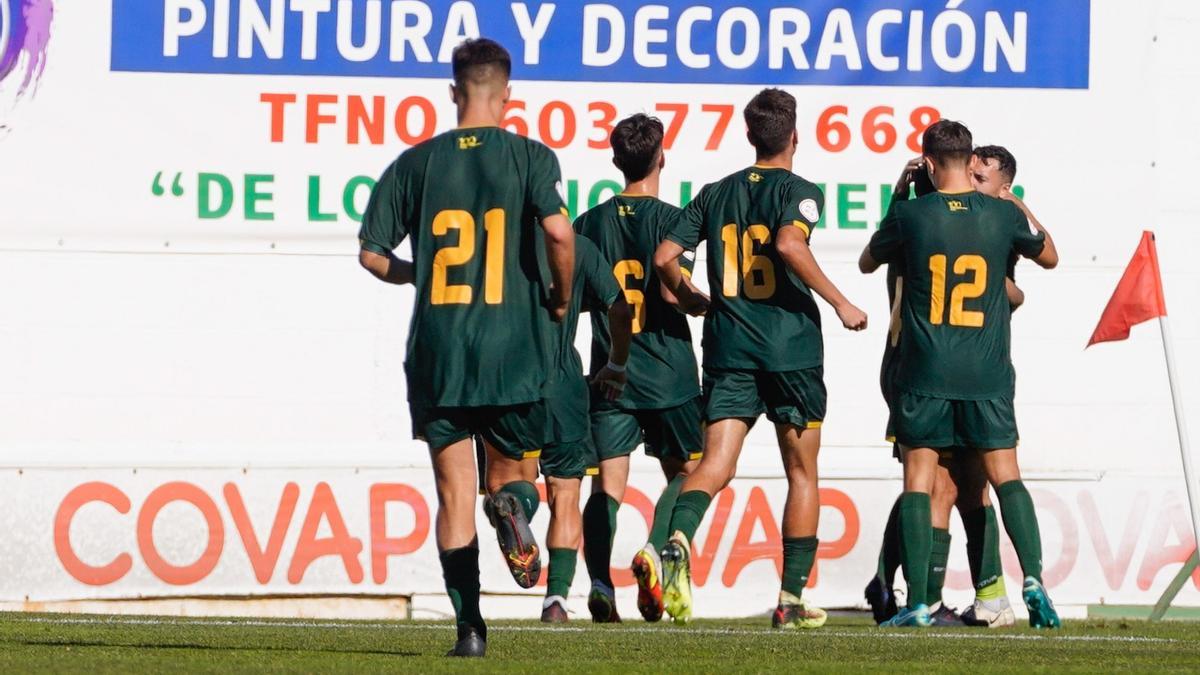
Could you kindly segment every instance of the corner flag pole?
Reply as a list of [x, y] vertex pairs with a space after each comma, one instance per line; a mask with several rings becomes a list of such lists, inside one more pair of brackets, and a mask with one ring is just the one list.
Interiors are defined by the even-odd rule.
[[1192, 527], [1197, 547], [1178, 574], [1160, 598], [1150, 617], [1151, 621], [1161, 620], [1175, 596], [1182, 588], [1200, 560], [1200, 495], [1198, 495], [1192, 462], [1186, 420], [1178, 378], [1175, 367], [1172, 336], [1167, 316], [1159, 316], [1160, 331], [1163, 343], [1169, 383], [1173, 404], [1184, 475], [1191, 514]]
[[1200, 562], [1200, 499], [1194, 474], [1181, 392], [1175, 365], [1173, 347], [1154, 235], [1152, 231], [1144, 231], [1139, 244], [1105, 309], [1088, 343], [1088, 347], [1101, 342], [1125, 340], [1130, 336], [1130, 327], [1158, 317], [1174, 411], [1179, 444], [1196, 548], [1179, 573], [1163, 593], [1150, 617], [1151, 622], [1162, 618], [1170, 604]]

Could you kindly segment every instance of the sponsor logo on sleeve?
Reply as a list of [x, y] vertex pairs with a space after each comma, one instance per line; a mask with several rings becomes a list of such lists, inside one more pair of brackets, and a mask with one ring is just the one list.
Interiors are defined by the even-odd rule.
[[819, 207], [814, 199], [809, 198], [800, 202], [799, 207], [799, 211], [804, 218], [811, 223], [815, 223], [819, 218]]

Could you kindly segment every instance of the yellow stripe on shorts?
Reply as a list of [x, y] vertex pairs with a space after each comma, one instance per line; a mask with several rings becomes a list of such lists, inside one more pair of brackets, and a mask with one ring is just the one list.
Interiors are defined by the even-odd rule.
[[690, 461], [697, 460], [701, 459], [703, 455], [703, 451], [698, 452], [694, 452], [689, 454], [688, 459]]
[[590, 476], [595, 476], [599, 475], [600, 471], [598, 467], [590, 467], [585, 470], [585, 475]]
[[820, 429], [824, 423], [822, 421], [808, 421], [805, 426], [806, 429]]
[[536, 449], [523, 452], [523, 459], [535, 459], [540, 457], [542, 450], [540, 449]]

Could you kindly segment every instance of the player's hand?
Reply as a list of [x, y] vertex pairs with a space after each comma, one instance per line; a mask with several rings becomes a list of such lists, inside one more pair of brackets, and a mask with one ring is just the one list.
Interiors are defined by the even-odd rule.
[[1000, 199], [1012, 202], [1020, 208], [1024, 206], [1022, 200], [1012, 192], [1010, 186], [1006, 185], [1001, 188], [998, 196]]
[[605, 366], [596, 375], [591, 381], [592, 385], [598, 387], [605, 399], [609, 401], [613, 401], [617, 399], [624, 390], [627, 380], [627, 372], [616, 372]]
[[548, 308], [554, 321], [562, 324], [567, 314], [570, 302], [570, 297], [561, 298], [553, 287], [551, 290], [551, 296], [548, 302]]
[[693, 290], [688, 284], [684, 284], [677, 294], [678, 304], [679, 309], [685, 313], [692, 316], [701, 316], [705, 315], [711, 303], [710, 297], [698, 290]]
[[907, 196], [909, 188], [915, 180], [915, 172], [923, 169], [924, 158], [921, 155], [908, 161], [903, 170], [900, 178], [897, 182], [895, 188], [895, 193]]
[[853, 331], [859, 331], [863, 330], [867, 327], [868, 319], [866, 313], [850, 303], [846, 303], [836, 309], [836, 313], [846, 329]]

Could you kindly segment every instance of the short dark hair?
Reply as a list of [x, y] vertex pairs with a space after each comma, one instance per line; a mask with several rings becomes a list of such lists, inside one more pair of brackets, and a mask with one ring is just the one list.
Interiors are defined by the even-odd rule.
[[618, 123], [611, 134], [611, 143], [614, 155], [614, 162], [621, 171], [627, 182], [639, 181], [647, 177], [653, 170], [659, 159], [664, 136], [664, 128], [660, 119], [639, 113], [627, 118]]
[[1015, 157], [1005, 147], [996, 145], [988, 145], [976, 148], [974, 152], [975, 156], [982, 160], [995, 159], [998, 164], [998, 170], [1010, 184], [1015, 178], [1017, 167], [1017, 163]]
[[925, 130], [922, 139], [923, 154], [931, 159], [936, 163], [943, 166], [950, 164], [968, 163], [972, 154], [973, 146], [973, 141], [971, 133], [967, 127], [959, 122], [948, 120], [940, 120]]
[[756, 95], [745, 108], [744, 117], [748, 129], [749, 139], [760, 157], [769, 157], [777, 155], [786, 150], [796, 130], [796, 99], [791, 95], [778, 88], [766, 88]]
[[452, 69], [456, 86], [461, 86], [466, 83], [485, 84], [501, 75], [506, 82], [511, 75], [512, 62], [510, 54], [503, 46], [493, 40], [485, 38], [466, 39], [454, 49], [452, 55]]

